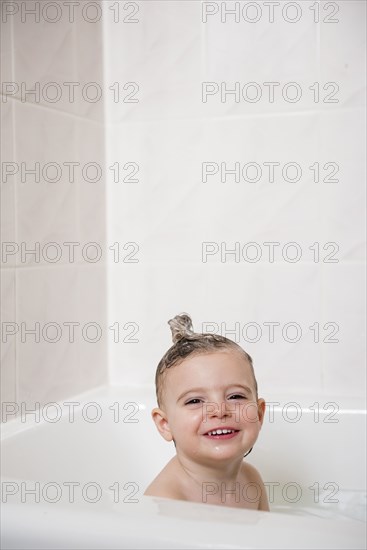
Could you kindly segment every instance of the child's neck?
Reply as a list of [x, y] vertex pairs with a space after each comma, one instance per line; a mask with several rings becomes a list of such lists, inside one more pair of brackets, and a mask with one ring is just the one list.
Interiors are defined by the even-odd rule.
[[239, 481], [240, 474], [243, 461], [243, 457], [241, 457], [235, 461], [212, 464], [202, 464], [194, 462], [186, 456], [181, 455], [176, 457], [179, 466], [187, 476], [189, 478], [201, 487], [204, 482], [213, 483], [223, 483], [230, 484]]

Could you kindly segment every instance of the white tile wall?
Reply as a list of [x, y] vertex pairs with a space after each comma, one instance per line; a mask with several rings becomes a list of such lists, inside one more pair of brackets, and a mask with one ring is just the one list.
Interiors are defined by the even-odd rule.
[[[201, 29], [201, 2], [169, 1], [156, 1], [152, 2], [136, 2], [140, 10], [130, 18], [139, 19], [138, 23], [123, 23], [122, 18], [127, 15], [121, 11], [120, 23], [113, 23], [109, 8], [110, 4], [105, 4], [105, 40], [106, 84], [111, 87], [115, 82], [120, 83], [119, 102], [115, 102], [116, 97], [111, 90], [106, 91], [111, 122], [134, 120], [177, 118], [191, 118], [200, 112], [202, 106], [196, 90], [200, 84], [202, 71], [202, 47], [203, 35]], [[124, 90], [123, 85], [133, 81], [139, 86], [139, 91], [130, 100], [139, 99], [139, 103], [128, 103], [128, 95], [137, 89], [130, 87]]]
[[[75, 182], [68, 182], [66, 171], [57, 183], [21, 181], [20, 174], [2, 184], [3, 240], [27, 243], [57, 241], [98, 242], [104, 250], [101, 261], [93, 265], [78, 257], [74, 264], [65, 257], [55, 265], [28, 257], [24, 264], [16, 254], [2, 265], [5, 320], [36, 322], [94, 321], [103, 327], [103, 338], [95, 345], [84, 341], [31, 344], [12, 338], [2, 349], [2, 399], [31, 401], [59, 399], [107, 381], [116, 384], [152, 384], [157, 363], [171, 343], [167, 320], [182, 310], [191, 313], [197, 331], [205, 321], [229, 328], [257, 322], [264, 332], [257, 343], [241, 337], [240, 343], [253, 356], [260, 387], [272, 394], [306, 392], [360, 395], [364, 388], [362, 287], [365, 262], [364, 241], [365, 69], [365, 2], [338, 1], [337, 23], [326, 23], [333, 4], [318, 3], [320, 23], [313, 22], [315, 2], [297, 2], [303, 14], [297, 23], [287, 23], [276, 10], [273, 24], [264, 5], [258, 23], [220, 19], [220, 13], [202, 21], [202, 2], [152, 0], [137, 2], [136, 22], [126, 22], [130, 12], [119, 2], [120, 19], [114, 22], [116, 3], [102, 2], [102, 20], [90, 24], [78, 12], [73, 23], [64, 17], [55, 24], [10, 18], [2, 27], [2, 79], [43, 87], [50, 81], [60, 83], [63, 93], [59, 102], [17, 94], [1, 104], [3, 130], [7, 135], [2, 151], [4, 160], [31, 163], [63, 162], [97, 163], [102, 171], [99, 181], [86, 182], [78, 170]], [[219, 173], [201, 182], [202, 162], [257, 163], [264, 169], [259, 182], [220, 180]], [[258, 242], [264, 255], [258, 263], [220, 259], [220, 253], [202, 262], [202, 242], [228, 243]], [[202, 102], [202, 82], [226, 83], [228, 90], [236, 83], [258, 82], [263, 94], [259, 102], [221, 100], [219, 93]], [[267, 262], [264, 241], [297, 242], [302, 248], [302, 259], [292, 264], [277, 254], [275, 263]], [[278, 175], [269, 183], [263, 162], [297, 162], [302, 169], [302, 180], [291, 183]], [[302, 338], [293, 344], [278, 336], [270, 343], [263, 322], [298, 323], [302, 330]], [[310, 326], [318, 322], [322, 341], [329, 333], [326, 323], [338, 324], [338, 343], [315, 342]], [[297, 82], [303, 93], [297, 103], [286, 101], [277, 91], [290, 82]], [[100, 101], [88, 101], [80, 91], [91, 82], [103, 91]], [[325, 263], [326, 243], [337, 242], [339, 263]], [[338, 83], [337, 103], [325, 103], [328, 82]], [[79, 82], [74, 102], [70, 102], [63, 82]], [[279, 82], [273, 103], [266, 100], [266, 82]], [[337, 163], [337, 182], [322, 181], [331, 172], [329, 163]], [[312, 261], [311, 244], [320, 243], [320, 262]], [[319, 162], [321, 182], [313, 182], [312, 164]], [[310, 87], [318, 81], [321, 101], [314, 102]], [[108, 247], [120, 244], [120, 258], [116, 264]], [[120, 182], [114, 182], [111, 166], [120, 164]], [[138, 262], [127, 263], [134, 246], [136, 242]], [[112, 325], [120, 327], [120, 341], [114, 343]], [[125, 179], [137, 164], [136, 183]], [[137, 102], [128, 102], [128, 93], [136, 91]], [[119, 87], [118, 102], [112, 92]]]
[[[44, 403], [54, 400], [58, 400], [104, 383], [106, 379], [106, 347], [104, 314], [105, 308], [105, 276], [104, 269], [100, 267], [64, 266], [56, 268], [18, 268], [17, 285], [17, 319], [21, 319], [27, 328], [33, 328], [36, 322], [40, 323], [40, 341], [35, 343], [35, 336], [25, 334], [24, 341], [18, 344], [18, 383], [19, 400], [27, 402], [37, 401]], [[102, 337], [95, 342], [88, 342], [83, 337], [84, 330], [88, 340], [94, 340], [97, 334], [95, 326], [101, 327]], [[68, 323], [78, 323], [74, 330], [74, 337], [70, 336]], [[48, 323], [52, 323], [55, 327], [46, 328]], [[94, 323], [88, 330], [87, 323]]]
[[[20, 253], [1, 258], [2, 323], [16, 323], [17, 334], [4, 336], [1, 353], [2, 400], [23, 402], [31, 409], [37, 401], [41, 403], [63, 399], [107, 382], [106, 299], [106, 267], [105, 263], [106, 235], [104, 143], [104, 114], [103, 99], [92, 104], [78, 94], [72, 103], [65, 92], [64, 82], [79, 82], [81, 87], [90, 81], [103, 85], [102, 22], [88, 26], [79, 15], [72, 24], [64, 14], [58, 22], [51, 24], [41, 17], [39, 23], [30, 14], [22, 23], [20, 3], [19, 14], [2, 21], [2, 81], [18, 84], [19, 92], [12, 97], [1, 95], [2, 161], [17, 163], [18, 173], [2, 181], [2, 243], [13, 243], [21, 249], [22, 242], [30, 250], [39, 242], [41, 250], [51, 242], [56, 243], [63, 252], [58, 262], [51, 262], [41, 254], [39, 259], [27, 254], [24, 262]], [[80, 253], [82, 245], [94, 241], [104, 251], [98, 263], [87, 262]], [[102, 337], [94, 343], [87, 342], [81, 331], [88, 322], [101, 327]], [[98, 164], [102, 173], [98, 182], [86, 181], [81, 170], [89, 162]], [[42, 169], [49, 163], [59, 163], [61, 178], [51, 183], [42, 177]], [[49, 82], [54, 82], [64, 91], [59, 101], [53, 103], [44, 92]], [[40, 162], [41, 175], [40, 182], [28, 174], [22, 180], [23, 166], [30, 169]], [[22, 82], [29, 90], [38, 82], [40, 86], [40, 97], [21, 95]], [[75, 261], [70, 261], [64, 242], [79, 243]], [[46, 341], [55, 337], [55, 330], [43, 333], [48, 322], [61, 329], [59, 340], [53, 343]], [[66, 163], [79, 162], [74, 181], [69, 178]], [[40, 340], [35, 343], [35, 336], [24, 332], [35, 327], [35, 322], [40, 324]], [[77, 323], [74, 342], [69, 341], [69, 329], [65, 323]], [[87, 334], [89, 339], [94, 337], [93, 326]], [[51, 178], [56, 174], [52, 170], [46, 174]]]
[[[139, 326], [138, 343], [111, 344], [111, 382], [118, 384], [153, 383], [156, 365], [171, 343], [167, 320], [182, 310], [191, 313], [197, 331], [205, 320], [229, 327], [255, 322], [263, 328], [262, 337], [255, 344], [242, 337], [240, 343], [253, 355], [260, 386], [268, 393], [362, 394], [365, 382], [362, 307], [362, 283], [365, 261], [363, 227], [365, 190], [363, 164], [365, 145], [364, 128], [365, 4], [361, 2], [338, 2], [339, 13], [333, 15], [333, 5], [319, 2], [320, 24], [314, 23], [315, 2], [297, 2], [303, 14], [298, 23], [287, 23], [275, 12], [275, 23], [266, 22], [266, 8], [262, 2], [263, 16], [257, 24], [230, 20], [223, 24], [218, 14], [201, 23], [201, 6], [195, 2], [141, 2], [140, 23], [122, 30], [109, 23], [106, 39], [106, 81], [140, 82], [139, 104], [107, 104], [107, 164], [133, 162], [139, 164], [138, 183], [115, 184], [110, 173], [108, 204], [109, 241], [139, 243], [138, 264], [109, 264], [109, 322], [133, 322]], [[276, 95], [275, 102], [221, 102], [219, 94], [201, 102], [201, 81], [226, 82], [228, 88], [235, 83], [297, 82], [303, 91], [301, 100], [293, 104]], [[258, 263], [221, 261], [220, 254], [201, 262], [201, 242], [233, 243], [298, 242], [303, 251], [299, 263], [286, 262], [279, 254], [273, 264], [261, 259]], [[286, 182], [278, 175], [272, 184], [265, 180], [265, 172], [258, 183], [235, 182], [233, 177], [222, 183], [219, 174], [201, 182], [201, 162], [236, 163], [295, 162], [303, 169], [300, 182]], [[278, 333], [289, 322], [297, 322], [303, 333], [299, 341], [291, 344]], [[274, 344], [270, 342], [264, 322], [279, 322]], [[329, 81], [338, 83], [337, 103], [324, 102], [333, 87], [325, 87]], [[318, 81], [321, 99], [316, 103], [309, 87]], [[325, 263], [334, 246], [338, 243], [337, 263]], [[336, 182], [323, 181], [335, 166], [326, 163], [337, 163]], [[310, 166], [319, 163], [321, 181], [316, 183]], [[338, 343], [324, 342], [336, 328]], [[321, 252], [318, 263], [313, 258], [314, 242]], [[134, 46], [125, 56], [121, 55], [125, 45]], [[316, 325], [320, 332], [320, 342], [315, 342]], [[338, 23], [326, 23], [327, 18], [339, 19]]]

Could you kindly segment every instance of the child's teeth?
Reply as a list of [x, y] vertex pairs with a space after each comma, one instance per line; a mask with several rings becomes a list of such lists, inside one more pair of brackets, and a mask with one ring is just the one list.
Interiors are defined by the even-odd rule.
[[219, 429], [211, 432], [209, 432], [209, 435], [218, 435], [230, 433], [233, 433], [234, 430], [230, 430], [224, 429], [223, 430]]

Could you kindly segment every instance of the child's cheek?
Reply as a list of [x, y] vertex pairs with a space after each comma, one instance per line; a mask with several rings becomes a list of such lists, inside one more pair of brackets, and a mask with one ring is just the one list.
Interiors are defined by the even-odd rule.
[[259, 421], [259, 419], [257, 403], [253, 402], [252, 402], [245, 404], [242, 409], [242, 411], [241, 420], [248, 425], [250, 424], [257, 425]]
[[200, 425], [205, 420], [203, 416], [203, 412], [202, 408], [195, 409], [197, 410], [192, 411], [191, 417], [192, 423], [196, 425]]

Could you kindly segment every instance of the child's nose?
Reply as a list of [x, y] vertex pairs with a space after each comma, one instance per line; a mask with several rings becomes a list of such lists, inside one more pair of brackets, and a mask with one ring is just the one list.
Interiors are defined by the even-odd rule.
[[218, 418], [223, 418], [231, 416], [234, 412], [234, 408], [233, 404], [232, 404], [227, 401], [223, 401], [219, 403], [217, 414]]

